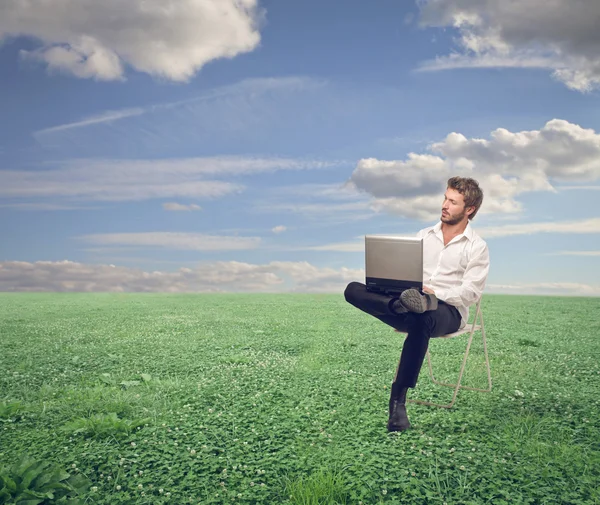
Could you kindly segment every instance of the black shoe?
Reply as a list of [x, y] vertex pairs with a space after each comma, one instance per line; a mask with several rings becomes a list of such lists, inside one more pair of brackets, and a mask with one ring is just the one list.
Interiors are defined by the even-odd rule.
[[399, 400], [390, 400], [390, 416], [387, 424], [387, 428], [390, 432], [407, 430], [411, 426], [407, 416], [406, 407], [404, 403], [400, 403]]
[[422, 295], [417, 289], [411, 288], [402, 292], [400, 298], [402, 305], [412, 312], [418, 313], [422, 313], [428, 310], [435, 308], [430, 306], [429, 299], [426, 295]]

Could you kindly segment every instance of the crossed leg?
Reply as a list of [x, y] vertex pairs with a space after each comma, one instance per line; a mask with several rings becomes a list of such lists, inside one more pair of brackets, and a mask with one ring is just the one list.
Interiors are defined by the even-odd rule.
[[393, 382], [390, 400], [390, 412], [394, 400], [404, 405], [407, 389], [416, 387], [417, 381], [428, 347], [429, 339], [441, 336], [458, 330], [461, 320], [460, 314], [456, 308], [439, 300], [436, 308], [422, 313], [411, 312], [397, 313], [393, 311], [392, 306], [396, 298], [368, 291], [363, 283], [353, 282], [346, 287], [344, 294], [345, 298], [349, 303], [399, 331], [407, 333], [403, 346], [399, 362]]

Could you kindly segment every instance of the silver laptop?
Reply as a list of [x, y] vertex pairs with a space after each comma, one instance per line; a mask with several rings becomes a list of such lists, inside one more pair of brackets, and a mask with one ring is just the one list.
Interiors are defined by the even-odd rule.
[[398, 294], [409, 288], [415, 288], [422, 292], [423, 282], [423, 238], [383, 235], [365, 235], [365, 256], [366, 288], [370, 291], [388, 294]]

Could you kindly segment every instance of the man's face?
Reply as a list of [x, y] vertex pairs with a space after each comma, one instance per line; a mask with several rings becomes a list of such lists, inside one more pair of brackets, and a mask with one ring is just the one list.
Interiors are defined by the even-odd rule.
[[463, 195], [453, 189], [448, 188], [445, 193], [442, 208], [441, 222], [451, 225], [455, 225], [468, 218], [467, 215]]

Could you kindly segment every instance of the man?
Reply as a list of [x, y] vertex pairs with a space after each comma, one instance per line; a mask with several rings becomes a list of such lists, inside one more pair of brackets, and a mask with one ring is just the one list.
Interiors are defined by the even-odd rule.
[[429, 344], [429, 339], [452, 333], [465, 326], [468, 319], [468, 307], [477, 302], [482, 295], [489, 270], [489, 253], [487, 245], [471, 227], [469, 221], [475, 217], [483, 201], [483, 193], [476, 180], [470, 178], [452, 177], [448, 182], [442, 205], [440, 221], [434, 226], [420, 230], [416, 236], [423, 238], [423, 294], [415, 289], [404, 290], [399, 297], [369, 292], [363, 283], [353, 282], [348, 285], [344, 294], [348, 302], [401, 332], [407, 332], [399, 363], [391, 390], [388, 426], [388, 431], [403, 431], [410, 427], [405, 405], [408, 388], [414, 388]]

